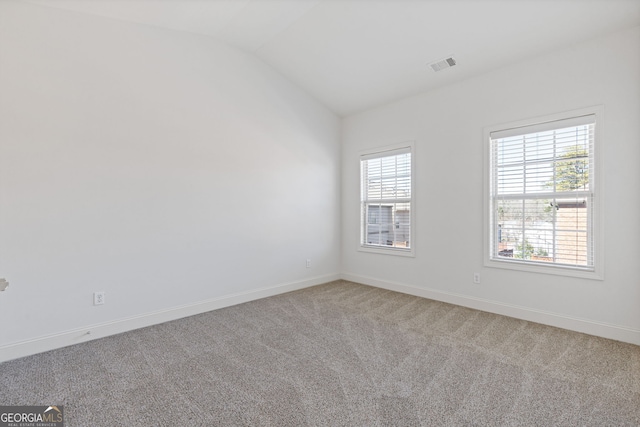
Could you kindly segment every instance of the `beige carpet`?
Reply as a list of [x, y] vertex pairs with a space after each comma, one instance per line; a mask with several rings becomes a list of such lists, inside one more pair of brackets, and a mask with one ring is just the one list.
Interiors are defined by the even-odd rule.
[[68, 426], [392, 426], [503, 426], [640, 426], [640, 347], [347, 282], [335, 282], [0, 364], [0, 405], [38, 405], [63, 404]]

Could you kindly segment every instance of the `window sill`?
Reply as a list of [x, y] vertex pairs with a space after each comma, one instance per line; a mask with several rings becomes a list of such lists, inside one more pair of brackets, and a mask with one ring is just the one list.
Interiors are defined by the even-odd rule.
[[489, 259], [484, 262], [486, 267], [537, 273], [571, 277], [595, 280], [604, 280], [603, 274], [596, 269], [573, 267], [535, 264], [514, 260], [505, 260]]
[[358, 251], [360, 252], [375, 253], [385, 255], [397, 256], [408, 257], [415, 257], [414, 249], [412, 248], [408, 249], [404, 248], [397, 248], [389, 247], [389, 248], [377, 246], [364, 246], [362, 245], [358, 247]]

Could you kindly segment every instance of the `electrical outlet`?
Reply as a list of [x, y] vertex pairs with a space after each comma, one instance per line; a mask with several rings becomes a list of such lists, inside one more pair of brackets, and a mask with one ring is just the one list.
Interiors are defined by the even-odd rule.
[[99, 292], [94, 292], [93, 297], [94, 306], [95, 305], [101, 305], [105, 303], [105, 292], [103, 291], [97, 291]]
[[480, 273], [475, 272], [473, 275], [473, 283], [477, 284], [481, 284]]
[[310, 268], [311, 266], [311, 261], [310, 259], [306, 259], [306, 268]]

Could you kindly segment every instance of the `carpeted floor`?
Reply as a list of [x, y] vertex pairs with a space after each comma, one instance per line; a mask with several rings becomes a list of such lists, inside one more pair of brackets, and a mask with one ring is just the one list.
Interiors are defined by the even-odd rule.
[[63, 405], [68, 426], [233, 426], [240, 425], [289, 426], [472, 426], [640, 426], [640, 347], [357, 284], [339, 281], [195, 316], [0, 364], [0, 405]]

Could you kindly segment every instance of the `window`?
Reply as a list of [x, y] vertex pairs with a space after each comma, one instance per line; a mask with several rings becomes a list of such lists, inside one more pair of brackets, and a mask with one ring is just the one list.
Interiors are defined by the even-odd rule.
[[520, 269], [529, 265], [534, 271], [578, 275], [582, 272], [594, 273], [600, 260], [596, 250], [599, 239], [596, 230], [596, 178], [595, 155], [596, 133], [596, 113], [592, 111], [531, 124], [503, 127], [489, 131], [489, 207], [488, 259], [489, 265]]
[[363, 154], [360, 159], [361, 167], [361, 235], [360, 246], [363, 250], [388, 252], [403, 255], [412, 255], [412, 166], [411, 145]]

